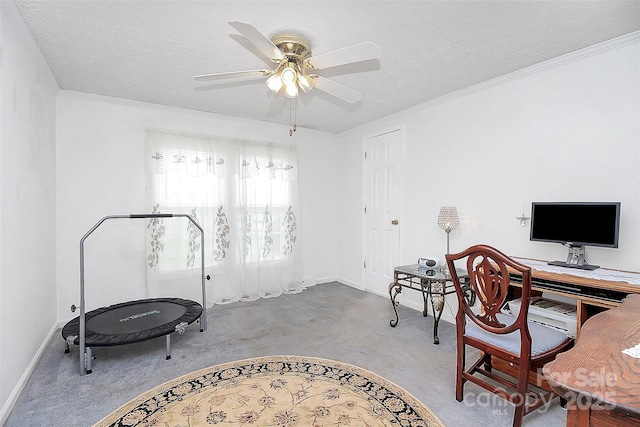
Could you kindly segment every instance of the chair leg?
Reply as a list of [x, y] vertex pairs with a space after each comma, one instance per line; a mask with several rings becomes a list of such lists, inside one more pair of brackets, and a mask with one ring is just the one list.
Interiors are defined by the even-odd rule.
[[457, 357], [456, 380], [456, 400], [461, 403], [463, 399], [463, 386], [464, 384], [463, 375], [465, 368], [465, 347], [463, 343], [458, 342], [457, 349]]
[[513, 423], [513, 427], [521, 427], [522, 425], [523, 418], [524, 414], [524, 407], [525, 407], [524, 403], [515, 407], [514, 418]]
[[523, 418], [526, 412], [527, 404], [528, 378], [528, 363], [522, 364], [519, 369], [519, 374], [517, 384], [517, 394], [515, 402], [512, 403], [516, 404], [514, 414], [513, 427], [521, 427]]

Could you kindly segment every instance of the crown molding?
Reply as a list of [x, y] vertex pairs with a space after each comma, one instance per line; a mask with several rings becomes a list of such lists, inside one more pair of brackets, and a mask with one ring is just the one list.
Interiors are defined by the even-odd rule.
[[494, 87], [518, 80], [596, 56], [632, 45], [640, 43], [640, 31], [637, 31], [603, 42], [545, 61], [530, 66], [477, 84], [462, 89], [433, 99], [391, 115], [392, 116], [420, 111], [441, 104]]

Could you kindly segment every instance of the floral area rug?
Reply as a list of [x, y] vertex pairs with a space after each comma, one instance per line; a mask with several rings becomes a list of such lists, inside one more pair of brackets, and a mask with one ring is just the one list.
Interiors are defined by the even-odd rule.
[[117, 426], [173, 427], [220, 426], [328, 427], [359, 426], [445, 427], [441, 421], [423, 404], [409, 393], [393, 383], [373, 373], [351, 365], [319, 358], [288, 356], [273, 356], [243, 360], [214, 366], [177, 378], [141, 395], [98, 422], [94, 427]]

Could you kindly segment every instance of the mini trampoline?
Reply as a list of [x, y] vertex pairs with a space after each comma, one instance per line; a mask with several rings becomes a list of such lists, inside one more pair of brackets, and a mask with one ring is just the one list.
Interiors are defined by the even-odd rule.
[[[69, 353], [71, 344], [80, 345], [80, 375], [92, 373], [92, 347], [103, 347], [129, 344], [166, 336], [166, 359], [171, 359], [170, 334], [174, 332], [182, 334], [187, 326], [199, 319], [201, 332], [206, 331], [206, 302], [204, 264], [204, 234], [202, 229], [190, 215], [182, 214], [134, 214], [130, 215], [109, 216], [102, 218], [80, 241], [80, 271], [81, 275], [80, 286], [80, 315], [67, 323], [62, 330], [62, 336], [66, 343], [64, 353]], [[84, 240], [101, 224], [106, 220], [114, 218], [169, 218], [174, 216], [187, 217], [201, 232], [202, 304], [191, 300], [179, 298], [153, 298], [124, 302], [104, 307], [85, 313], [84, 290]]]
[[[174, 332], [183, 333], [186, 327], [201, 317], [203, 306], [195, 301], [178, 298], [153, 298], [126, 302], [100, 308], [86, 313], [85, 344], [88, 348], [114, 346], [135, 343], [159, 337], [166, 336], [167, 354], [167, 360], [171, 358], [170, 341], [170, 334]], [[80, 316], [65, 324], [61, 334], [66, 343], [65, 353], [68, 353], [70, 344], [79, 345]], [[90, 357], [87, 362], [87, 373], [91, 373]]]

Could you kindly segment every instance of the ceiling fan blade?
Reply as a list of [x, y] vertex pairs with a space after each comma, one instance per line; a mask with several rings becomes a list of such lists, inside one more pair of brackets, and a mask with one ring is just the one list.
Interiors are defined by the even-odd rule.
[[271, 59], [279, 61], [285, 58], [285, 56], [275, 44], [267, 37], [252, 25], [236, 21], [233, 21], [228, 23], [235, 28], [239, 32], [253, 44], [266, 56]]
[[270, 75], [274, 71], [270, 70], [262, 69], [264, 70], [254, 70], [231, 72], [220, 73], [200, 75], [194, 76], [194, 79], [198, 81], [210, 81], [230, 79], [237, 78], [256, 78]]
[[349, 103], [358, 103], [362, 98], [363, 94], [355, 90], [329, 79], [316, 75], [310, 75], [312, 78], [314, 87]]
[[329, 52], [315, 56], [313, 56], [305, 61], [312, 69], [324, 69], [341, 65], [373, 59], [379, 59], [381, 55], [381, 50], [374, 42], [366, 42]]

